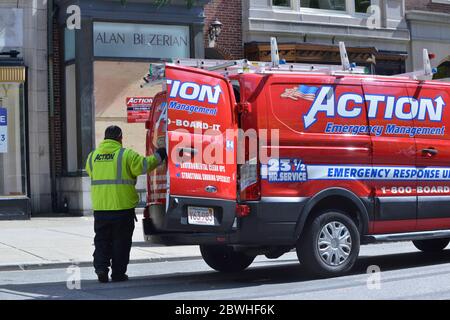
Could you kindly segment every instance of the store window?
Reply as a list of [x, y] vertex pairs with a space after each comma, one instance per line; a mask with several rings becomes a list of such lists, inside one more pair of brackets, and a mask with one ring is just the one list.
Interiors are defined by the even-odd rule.
[[272, 5], [275, 6], [286, 7], [290, 7], [291, 5], [290, 0], [272, 0]]
[[[368, 8], [371, 4], [371, 0], [301, 0], [301, 7], [304, 8], [320, 9], [324, 10], [347, 11], [351, 11], [352, 6], [354, 6], [354, 11], [357, 13], [366, 13]], [[348, 13], [353, 13], [352, 11]]]
[[65, 119], [66, 127], [65, 125], [66, 134], [65, 132], [66, 164], [67, 172], [72, 173], [77, 172], [78, 168], [77, 133], [77, 110], [76, 79], [76, 64], [70, 64], [65, 67]]
[[25, 124], [24, 95], [24, 83], [11, 83], [1, 82], [0, 78], [0, 198], [9, 198], [17, 196], [25, 196], [27, 192], [26, 187], [27, 185], [26, 174]]
[[371, 1], [369, 0], [355, 0], [355, 12], [360, 13], [367, 13], [368, 8], [371, 6]]
[[101, 61], [100, 61], [94, 61], [94, 85], [95, 107], [95, 138], [97, 147], [104, 138], [104, 132], [107, 127], [111, 125], [116, 125], [122, 128], [123, 134], [123, 145], [136, 151], [141, 154], [145, 154], [145, 146], [146, 134], [145, 123], [140, 119], [137, 120], [132, 114], [128, 114], [127, 100], [133, 99], [135, 102], [133, 105], [137, 110], [144, 107], [162, 89], [162, 85], [145, 88], [139, 87], [143, 82], [142, 78], [148, 72], [149, 66], [148, 62]]
[[65, 168], [68, 173], [76, 173], [78, 170], [78, 152], [77, 143], [78, 139], [77, 124], [77, 105], [76, 82], [75, 46], [76, 42], [75, 35], [75, 30], [71, 30], [65, 27], [64, 32], [64, 59], [65, 63], [64, 70], [64, 80], [65, 102]]
[[64, 30], [64, 55], [65, 61], [75, 60], [75, 30], [71, 30], [66, 28]]
[[301, 0], [301, 7], [304, 8], [312, 8], [317, 9], [330, 10], [345, 11], [346, 9], [346, 0]]

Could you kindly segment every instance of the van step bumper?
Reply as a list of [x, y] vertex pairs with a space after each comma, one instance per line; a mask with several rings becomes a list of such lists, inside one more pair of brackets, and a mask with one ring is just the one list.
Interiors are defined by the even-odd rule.
[[[144, 234], [157, 234], [161, 232], [192, 232], [215, 233], [226, 233], [232, 231], [236, 217], [235, 213], [236, 207], [236, 200], [211, 199], [190, 197], [186, 197], [170, 196], [167, 214], [165, 208], [161, 205], [149, 208], [149, 212], [152, 225], [148, 227], [148, 230], [144, 230]], [[195, 207], [210, 208], [214, 209], [214, 214], [215, 218], [214, 225], [196, 225], [188, 223], [188, 207]]]
[[[250, 208], [250, 214], [242, 218], [236, 218], [236, 202], [232, 201], [200, 198], [172, 197], [167, 214], [162, 206], [156, 210], [149, 210], [150, 217], [143, 220], [144, 236], [145, 240], [154, 244], [175, 245], [220, 244], [267, 245], [294, 245], [296, 241], [295, 230], [299, 216], [307, 198], [264, 198], [259, 201], [245, 202]], [[191, 225], [187, 223], [187, 206], [216, 207], [222, 215], [215, 226], [205, 226]], [[175, 202], [176, 206], [171, 208]]]
[[160, 234], [147, 235], [143, 236], [148, 243], [155, 244], [160, 244], [168, 246], [191, 245], [214, 244], [239, 244], [237, 234], [227, 234], [205, 233], [158, 233]]

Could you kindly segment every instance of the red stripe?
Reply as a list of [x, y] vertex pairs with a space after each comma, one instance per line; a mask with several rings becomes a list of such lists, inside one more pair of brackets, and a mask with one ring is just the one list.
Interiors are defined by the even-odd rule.
[[429, 218], [431, 219], [405, 220], [374, 221], [370, 222], [369, 230], [369, 234], [379, 234], [394, 233], [411, 232], [415, 232], [437, 230], [450, 229], [450, 218]]

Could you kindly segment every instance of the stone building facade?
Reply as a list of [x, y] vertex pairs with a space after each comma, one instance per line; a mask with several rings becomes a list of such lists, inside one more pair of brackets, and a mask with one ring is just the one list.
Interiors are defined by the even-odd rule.
[[[205, 49], [206, 57], [229, 59], [242, 59], [244, 56], [244, 52], [242, 38], [242, 0], [213, 0], [204, 6], [205, 24], [204, 30], [205, 44]], [[208, 48], [209, 40], [208, 38], [209, 28], [212, 22], [218, 19], [223, 25], [222, 31], [214, 48]]]
[[[95, 43], [98, 35], [129, 28], [128, 34], [136, 31], [132, 27], [155, 28], [156, 32], [166, 32], [164, 26], [170, 25], [175, 35], [186, 39], [185, 56], [193, 58], [204, 58], [268, 60], [270, 51], [269, 40], [272, 35], [277, 37], [282, 58], [292, 62], [339, 63], [337, 45], [340, 40], [345, 42], [352, 61], [367, 66], [369, 71], [384, 74], [393, 74], [421, 68], [423, 48], [427, 48], [437, 56], [431, 63], [440, 70], [444, 78], [450, 78], [450, 0], [209, 0], [198, 1], [188, 10], [185, 0], [173, 0], [170, 5], [158, 8], [142, 1], [129, 0], [124, 7], [119, 0], [35, 0], [2, 0], [0, 4], [0, 27], [7, 31], [0, 35], [0, 219], [27, 218], [31, 214], [68, 211], [84, 215], [90, 212], [89, 180], [84, 171], [84, 161], [89, 151], [97, 144], [105, 123], [121, 121], [131, 136], [144, 132], [143, 125], [127, 125], [122, 115], [107, 109], [107, 105], [116, 106], [122, 111], [124, 96], [138, 94], [134, 90], [149, 63], [165, 57], [147, 56], [136, 47], [129, 51], [117, 46], [109, 51]], [[72, 4], [80, 5], [82, 17], [80, 30], [70, 31], [66, 29], [67, 9]], [[129, 78], [121, 79], [134, 88], [110, 99], [111, 88], [124, 86], [120, 81], [104, 83], [105, 79], [112, 79], [123, 71], [129, 72]], [[214, 48], [209, 48], [208, 31], [215, 19], [222, 23], [222, 30]], [[142, 201], [145, 201], [145, 179], [139, 179]], [[1, 130], [7, 130], [7, 145], [1, 143]], [[1, 123], [6, 111], [8, 116], [8, 125]], [[15, 92], [17, 98], [7, 98], [7, 92]], [[8, 78], [12, 70], [17, 71], [16, 78]], [[4, 87], [8, 83], [16, 83], [15, 88]], [[174, 51], [166, 53], [175, 56], [181, 53]]]
[[[174, 0], [161, 7], [151, 1], [128, 0], [125, 4], [117, 0], [54, 0], [54, 13], [52, 28], [53, 57], [52, 100], [54, 104], [51, 119], [51, 135], [53, 158], [52, 166], [56, 173], [54, 179], [56, 184], [55, 211], [62, 212], [66, 211], [76, 214], [91, 214], [90, 180], [85, 171], [85, 165], [88, 154], [102, 141], [105, 128], [112, 124], [119, 125], [124, 131], [124, 146], [145, 154], [146, 129], [144, 123], [130, 123], [127, 118], [127, 109], [126, 98], [131, 97], [152, 97], [158, 92], [140, 88], [143, 76], [148, 72], [150, 63], [176, 57], [187, 58], [204, 58], [205, 54], [204, 41], [204, 5], [210, 1], [203, 0], [195, 1], [193, 6], [189, 8], [184, 0]], [[75, 3], [81, 10], [81, 28], [72, 30], [67, 27], [68, 12]], [[146, 176], [139, 176], [137, 184], [137, 188], [140, 195], [140, 206], [144, 206], [146, 199]], [[234, 50], [226, 51], [231, 55], [239, 54]]]
[[[43, 0], [30, 1], [26, 0], [2, 0], [0, 4], [0, 37], [0, 87], [4, 89], [0, 94], [0, 105], [9, 119], [6, 126], [7, 138], [7, 143], [0, 153], [0, 219], [28, 218], [31, 212], [51, 212], [51, 182], [49, 140], [48, 72], [47, 47], [47, 1]], [[12, 79], [8, 77], [13, 69], [17, 71], [16, 78]], [[12, 50], [18, 52], [17, 56], [8, 54]]]
[[298, 62], [323, 63], [338, 63], [339, 58], [337, 46], [340, 41], [344, 41], [349, 52], [351, 60], [372, 69], [370, 71], [382, 74], [393, 74], [403, 72], [408, 68], [406, 62], [410, 39], [408, 27], [405, 18], [405, 2], [401, 0], [375, 0], [369, 1], [353, 0], [318, 1], [314, 0], [243, 0], [243, 39], [246, 49], [246, 55], [250, 58], [269, 59], [268, 50], [269, 36], [277, 37], [281, 56], [286, 55], [287, 61]]
[[418, 69], [422, 67], [422, 52], [423, 48], [427, 48], [431, 52], [435, 54], [435, 58], [432, 61], [432, 66], [439, 69], [439, 78], [446, 78], [450, 80], [450, 0], [406, 0], [406, 18], [410, 29], [411, 35], [410, 52], [411, 68]]

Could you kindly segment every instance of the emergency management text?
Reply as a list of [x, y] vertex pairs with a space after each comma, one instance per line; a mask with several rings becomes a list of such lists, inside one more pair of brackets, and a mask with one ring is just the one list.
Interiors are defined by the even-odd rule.
[[198, 106], [193, 105], [181, 104], [175, 101], [171, 101], [169, 105], [169, 109], [171, 109], [183, 111], [190, 113], [188, 114], [197, 113], [215, 116], [217, 115], [217, 108], [210, 108]]
[[348, 125], [336, 124], [332, 122], [328, 122], [325, 128], [325, 133], [332, 134], [350, 134], [354, 135], [363, 134], [369, 134], [375, 136], [380, 136], [384, 134], [389, 135], [407, 135], [413, 137], [419, 135], [435, 135], [437, 136], [446, 134], [445, 133], [446, 126], [438, 127], [419, 127], [403, 126], [399, 126], [395, 124], [387, 124], [386, 128], [381, 125], [370, 126], [366, 125]]

